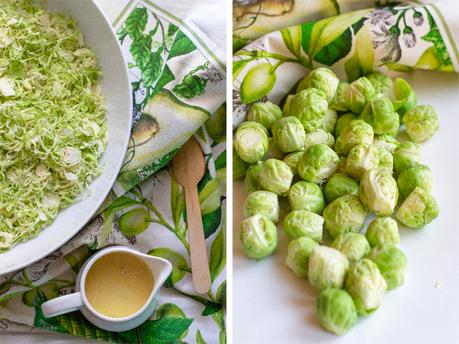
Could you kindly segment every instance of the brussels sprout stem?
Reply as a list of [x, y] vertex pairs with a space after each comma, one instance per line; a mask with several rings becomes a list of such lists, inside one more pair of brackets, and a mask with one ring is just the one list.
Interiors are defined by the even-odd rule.
[[247, 52], [242, 52], [238, 54], [248, 56], [255, 58], [271, 58], [279, 60], [285, 62], [291, 62], [301, 64], [301, 62], [294, 58], [293, 58], [278, 54], [264, 51], [260, 51], [256, 50], [257, 51]]

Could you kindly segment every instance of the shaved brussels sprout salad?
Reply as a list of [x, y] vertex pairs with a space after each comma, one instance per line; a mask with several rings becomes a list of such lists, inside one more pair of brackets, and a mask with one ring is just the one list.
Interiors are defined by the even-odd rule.
[[[393, 79], [379, 72], [375, 72], [348, 83], [340, 80], [331, 70], [322, 67], [313, 70], [297, 84], [296, 93], [286, 95], [283, 110], [268, 101], [252, 104], [247, 119], [237, 130], [234, 137], [235, 153], [235, 179], [245, 178], [245, 186], [249, 194], [244, 209], [245, 218], [241, 231], [241, 244], [247, 257], [258, 259], [274, 254], [280, 241], [275, 223], [282, 225], [284, 234], [289, 241], [286, 265], [299, 278], [307, 279], [318, 295], [316, 306], [317, 318], [324, 329], [338, 335], [344, 334], [357, 323], [358, 316], [367, 316], [378, 309], [385, 293], [405, 284], [408, 259], [398, 246], [400, 242], [399, 227], [418, 229], [432, 222], [439, 216], [438, 204], [431, 193], [433, 180], [429, 167], [422, 164], [420, 143], [429, 139], [440, 129], [439, 117], [431, 105], [417, 105], [416, 93], [407, 82], [400, 78]], [[267, 146], [269, 140], [284, 154], [278, 160], [268, 153]], [[260, 231], [256, 236], [251, 233], [256, 228]], [[374, 216], [366, 227], [368, 216]], [[250, 139], [241, 137], [242, 130]], [[257, 226], [250, 222], [257, 218]]]
[[101, 74], [95, 54], [87, 47], [75, 21], [66, 16], [49, 12], [27, 0], [4, 2], [0, 7], [0, 205], [0, 252], [7, 250], [16, 244], [34, 237], [45, 227], [52, 223], [60, 210], [78, 201], [91, 180], [102, 172], [99, 161], [106, 147], [107, 135], [105, 120], [106, 109], [98, 81]]

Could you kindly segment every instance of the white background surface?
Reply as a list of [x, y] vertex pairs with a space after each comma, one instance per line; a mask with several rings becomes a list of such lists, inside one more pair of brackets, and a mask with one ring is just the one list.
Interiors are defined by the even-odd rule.
[[458, 227], [459, 197], [459, 75], [451, 73], [417, 72], [406, 77], [417, 93], [419, 104], [432, 104], [440, 116], [440, 131], [427, 143], [423, 144], [423, 162], [431, 168], [434, 178], [433, 193], [439, 204], [440, 216], [428, 226], [419, 230], [401, 229], [401, 248], [408, 258], [408, 273], [405, 285], [386, 294], [380, 308], [370, 316], [360, 319], [356, 326], [345, 336], [338, 337], [323, 331], [315, 317], [315, 293], [306, 281], [296, 278], [284, 263], [287, 253], [287, 241], [282, 232], [279, 248], [272, 257], [256, 262], [243, 257], [238, 240], [242, 204], [246, 196], [242, 181], [234, 184], [234, 230], [234, 343], [240, 344], [301, 343], [315, 343], [364, 344], [433, 343], [450, 344], [459, 343], [459, 232]]

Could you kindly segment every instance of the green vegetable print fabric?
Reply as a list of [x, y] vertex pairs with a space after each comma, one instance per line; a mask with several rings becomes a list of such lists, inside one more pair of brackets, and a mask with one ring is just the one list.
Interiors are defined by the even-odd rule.
[[[233, 109], [234, 125], [238, 126], [244, 119], [249, 105], [242, 100], [257, 101], [271, 100], [276, 103], [280, 102], [308, 70], [321, 66], [331, 67], [339, 77], [351, 81], [374, 70], [379, 70], [390, 75], [419, 69], [445, 71], [459, 71], [458, 51], [451, 30], [459, 30], [452, 21], [446, 22], [441, 11], [434, 5], [424, 4], [409, 5], [404, 3], [389, 7], [365, 8], [369, 6], [379, 6], [387, 3], [380, 1], [371, 2], [331, 1], [314, 1], [308, 17], [300, 9], [313, 2], [301, 1], [291, 1], [292, 8], [287, 8], [288, 1], [277, 1], [263, 0], [246, 2], [236, 1], [233, 22], [235, 26], [233, 33], [237, 51], [233, 60], [233, 79], [234, 93]], [[275, 27], [281, 30], [265, 34], [264, 30]], [[281, 24], [304, 24], [281, 28]], [[341, 13], [352, 8], [351, 12]]]
[[[225, 96], [225, 83], [224, 66], [214, 55], [206, 53], [208, 49], [205, 44], [184, 22], [149, 1], [130, 1], [115, 25], [128, 64], [134, 96], [134, 127], [125, 163], [115, 186], [97, 215], [77, 236], [51, 255], [20, 271], [0, 277], [0, 331], [30, 331], [30, 327], [118, 343], [226, 343], [224, 307], [226, 296], [225, 263], [225, 183], [226, 167], [225, 132], [225, 112], [222, 106]], [[112, 333], [93, 327], [78, 311], [46, 320], [39, 306], [45, 301], [73, 291], [77, 273], [87, 258], [99, 249], [112, 244], [128, 245], [148, 254], [168, 259], [173, 265], [173, 271], [161, 291], [158, 309], [151, 319], [136, 329], [121, 333]], [[206, 172], [198, 187], [213, 287], [207, 295], [196, 295], [192, 287], [189, 248], [187, 233], [185, 202], [183, 190], [173, 177], [168, 163], [181, 145], [193, 134], [202, 146], [206, 163]]]

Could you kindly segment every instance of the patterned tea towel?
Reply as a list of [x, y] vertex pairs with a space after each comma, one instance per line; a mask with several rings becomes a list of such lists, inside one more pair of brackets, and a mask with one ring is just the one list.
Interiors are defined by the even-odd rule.
[[[316, 1], [298, 0], [235, 0], [233, 7], [233, 47], [236, 51], [233, 61], [233, 115], [235, 128], [244, 120], [248, 107], [241, 99], [241, 84], [248, 84], [243, 88], [253, 95], [244, 94], [242, 98], [253, 100], [255, 95], [258, 100], [270, 100], [277, 103], [281, 101], [300, 78], [304, 77], [308, 70], [321, 66], [331, 67], [339, 77], [351, 81], [374, 70], [380, 70], [390, 74], [412, 71], [418, 69], [449, 71], [459, 71], [459, 20], [456, 0], [446, 0], [429, 3], [417, 1], [407, 3], [390, 1], [320, 0]], [[255, 68], [263, 64], [271, 68]], [[268, 28], [275, 31], [267, 33]], [[263, 83], [255, 81], [263, 79]]]
[[[98, 214], [79, 234], [54, 253], [23, 270], [0, 277], [0, 338], [2, 343], [9, 332], [32, 332], [26, 337], [16, 337], [15, 343], [31, 343], [37, 340], [33, 333], [55, 332], [118, 343], [226, 343], [225, 302], [226, 288], [225, 265], [225, 185], [226, 163], [225, 132], [225, 44], [225, 4], [223, 0], [184, 0], [175, 2], [164, 0], [96, 0], [112, 23], [119, 38], [128, 67], [134, 95], [134, 126], [125, 162], [114, 187]], [[173, 271], [161, 293], [158, 310], [151, 319], [136, 329], [121, 333], [112, 333], [95, 328], [78, 312], [47, 319], [43, 317], [40, 306], [46, 300], [73, 292], [75, 276], [87, 258], [99, 249], [112, 244], [128, 245], [148, 254], [168, 259], [173, 265]], [[196, 295], [192, 287], [189, 248], [183, 190], [173, 177], [168, 164], [176, 152], [194, 133], [205, 153], [206, 172], [198, 187], [212, 281], [211, 291], [205, 296]]]

